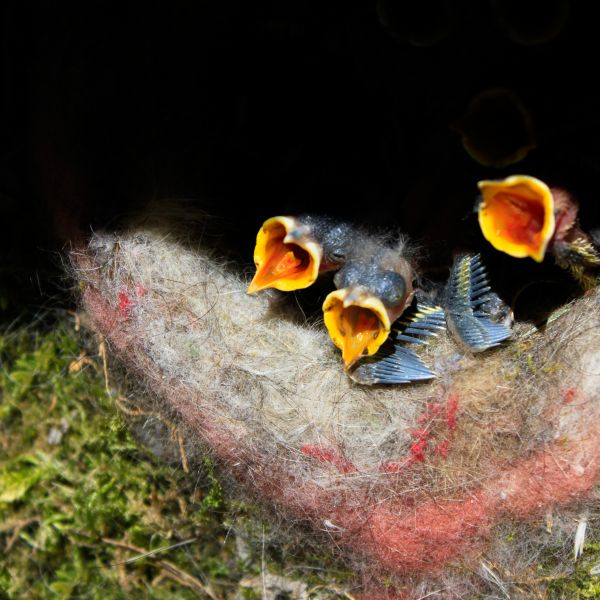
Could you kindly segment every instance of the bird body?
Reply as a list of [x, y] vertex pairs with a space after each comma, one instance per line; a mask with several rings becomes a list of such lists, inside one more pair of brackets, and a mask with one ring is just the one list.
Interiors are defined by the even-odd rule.
[[570, 271], [573, 276], [586, 288], [590, 288], [597, 284], [597, 277], [591, 274], [600, 266], [600, 244], [593, 234], [589, 234], [581, 228], [578, 217], [579, 206], [575, 198], [564, 189], [554, 188], [552, 190], [555, 202], [556, 224], [555, 233], [552, 240], [551, 248], [558, 265]]
[[335, 345], [341, 349], [346, 370], [362, 357], [374, 355], [389, 336], [392, 325], [410, 304], [414, 294], [413, 281], [415, 277], [414, 267], [407, 256], [405, 240], [401, 239], [392, 244], [383, 236], [363, 236], [359, 243], [353, 245], [344, 265], [333, 278], [337, 289], [329, 294], [323, 303], [324, 321], [330, 336]]
[[585, 288], [593, 287], [598, 282], [593, 272], [600, 267], [600, 247], [595, 239], [581, 228], [578, 217], [579, 205], [574, 196], [563, 188], [550, 187], [539, 179], [526, 175], [514, 175], [503, 180], [493, 181], [480, 181], [478, 185], [483, 195], [478, 206], [479, 223], [484, 237], [497, 249], [517, 258], [530, 257], [540, 263], [548, 252], [552, 252], [559, 266], [569, 270]]
[[369, 385], [380, 384], [402, 384], [433, 379], [436, 375], [419, 357], [409, 346], [426, 344], [428, 338], [437, 336], [439, 332], [445, 329], [445, 316], [442, 308], [421, 300], [417, 299], [392, 328], [390, 336], [376, 354], [359, 361], [348, 371], [349, 376], [358, 383]]
[[[456, 260], [443, 296], [443, 307], [431, 305], [422, 299], [414, 303], [416, 270], [408, 244], [402, 236], [371, 232], [328, 217], [305, 215], [298, 217], [279, 216], [266, 220], [258, 234], [254, 255], [257, 271], [248, 289], [248, 294], [270, 287], [285, 291], [310, 287], [321, 271], [338, 270], [333, 279], [336, 289], [328, 294], [322, 306], [324, 323], [332, 341], [341, 351], [345, 369], [349, 376], [359, 383], [402, 383], [433, 378], [434, 374], [406, 344], [418, 344], [447, 326], [462, 347], [475, 353], [494, 346], [511, 336], [510, 326], [499, 322], [498, 315], [505, 306], [489, 287], [486, 273], [478, 255], [461, 255]], [[502, 213], [510, 213], [513, 205], [509, 202], [508, 210], [502, 205], [503, 200], [498, 202]], [[520, 198], [527, 195], [519, 188]], [[405, 319], [398, 320], [406, 312]]]
[[441, 307], [423, 299], [418, 290], [415, 295], [415, 300], [392, 330], [390, 337], [377, 353], [358, 362], [348, 373], [355, 382], [368, 385], [410, 383], [436, 378], [436, 374], [425, 364], [410, 346], [426, 344], [447, 328], [458, 345], [467, 352], [478, 353], [497, 346], [511, 336], [513, 318], [511, 310], [491, 289], [485, 269], [478, 254], [463, 253], [456, 257], [447, 283], [441, 295]]
[[491, 289], [487, 275], [479, 255], [463, 254], [456, 258], [445, 290], [443, 304], [445, 311], [448, 328], [459, 345], [470, 352], [480, 352], [498, 345], [511, 336], [512, 312]]
[[328, 295], [323, 305], [324, 321], [333, 343], [340, 348], [347, 369], [362, 356], [374, 354], [388, 337], [392, 324], [410, 303], [413, 296], [414, 269], [406, 255], [406, 244], [403, 238], [394, 239], [387, 235], [378, 235], [326, 216], [303, 215], [298, 217], [279, 216], [266, 219], [258, 233], [254, 253], [256, 273], [247, 291], [251, 294], [267, 288], [289, 291], [306, 288], [313, 284], [321, 272], [340, 269], [333, 280], [338, 289]]

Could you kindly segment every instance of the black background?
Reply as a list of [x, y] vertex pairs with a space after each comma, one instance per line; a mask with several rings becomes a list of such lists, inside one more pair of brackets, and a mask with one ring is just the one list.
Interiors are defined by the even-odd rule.
[[[260, 223], [271, 215], [311, 211], [334, 214], [369, 224], [399, 227], [422, 246], [423, 263], [433, 271], [449, 262], [456, 248], [485, 249], [473, 212], [478, 180], [523, 172], [569, 188], [581, 200], [583, 224], [595, 225], [600, 157], [600, 97], [597, 91], [598, 39], [593, 3], [524, 1], [391, 2], [355, 2], [241, 1], [79, 3], [72, 6], [3, 2], [1, 155], [0, 173], [2, 253], [10, 262], [26, 256], [30, 270], [37, 270], [39, 258], [98, 227], [111, 226], [152, 198], [186, 198], [217, 216], [226, 235], [223, 242], [246, 269], [251, 262], [253, 240]], [[471, 99], [482, 90], [498, 87], [514, 90], [532, 115], [537, 146], [521, 163], [500, 169], [480, 165], [464, 151], [459, 133], [450, 126], [464, 115]], [[510, 272], [509, 279], [550, 278], [565, 287], [567, 279], [550, 263], [543, 272], [529, 260], [518, 261], [488, 251], [496, 279]], [[535, 45], [511, 39], [507, 22], [525, 31], [541, 32], [563, 10], [567, 12], [559, 35]], [[441, 31], [439, 42], [415, 46], [415, 40], [430, 42]], [[386, 28], [379, 16], [387, 14]]]

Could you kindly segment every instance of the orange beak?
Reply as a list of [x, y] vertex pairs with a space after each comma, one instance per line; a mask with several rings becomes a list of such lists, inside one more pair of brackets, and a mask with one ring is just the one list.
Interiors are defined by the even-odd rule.
[[323, 252], [319, 244], [311, 238], [309, 230], [292, 217], [279, 216], [271, 218], [264, 222], [258, 234], [254, 252], [254, 260], [256, 267], [256, 273], [246, 292], [252, 294], [267, 288], [273, 288], [283, 291], [291, 291], [308, 287], [315, 281], [318, 275]]
[[550, 188], [540, 180], [526, 175], [514, 175], [500, 181], [479, 181], [478, 186], [482, 193], [483, 199], [479, 206], [479, 223], [484, 237], [497, 249], [517, 258], [530, 257], [539, 262], [543, 261], [547, 246], [555, 231], [554, 199]]
[[332, 341], [342, 352], [345, 368], [349, 368], [361, 357], [374, 354], [389, 336], [391, 325], [390, 316], [382, 301], [370, 293], [366, 288], [360, 286], [341, 289], [330, 293], [323, 303], [324, 321]]

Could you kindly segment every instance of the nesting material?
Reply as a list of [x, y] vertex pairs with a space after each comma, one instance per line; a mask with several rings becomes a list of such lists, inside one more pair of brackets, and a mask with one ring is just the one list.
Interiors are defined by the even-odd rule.
[[259, 497], [292, 520], [311, 523], [370, 569], [399, 575], [434, 574], [453, 564], [479, 571], [483, 553], [498, 554], [507, 537], [499, 533], [507, 522], [538, 522], [551, 510], [584, 500], [600, 476], [600, 362], [599, 295], [594, 291], [574, 303], [542, 331], [517, 322], [511, 344], [477, 355], [461, 350], [447, 333], [416, 352], [439, 376], [431, 382], [397, 386], [359, 386], [344, 374], [339, 356], [321, 322], [302, 323], [299, 314], [282, 313], [269, 294], [247, 296], [248, 278], [213, 254], [201, 237], [176, 234], [172, 223], [147, 221], [120, 233], [96, 232], [87, 247], [71, 252], [75, 275], [82, 284], [82, 299], [98, 330], [105, 335], [112, 353], [160, 399], [160, 409], [177, 415], [190, 433], [252, 497]]

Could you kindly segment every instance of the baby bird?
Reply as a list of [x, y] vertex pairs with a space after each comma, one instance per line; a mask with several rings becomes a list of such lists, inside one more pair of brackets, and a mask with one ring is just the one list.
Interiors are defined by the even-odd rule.
[[414, 269], [404, 255], [406, 248], [403, 240], [393, 245], [387, 240], [361, 231], [349, 224], [324, 216], [302, 215], [297, 217], [280, 215], [266, 220], [258, 233], [254, 253], [256, 272], [247, 292], [251, 294], [267, 288], [289, 291], [306, 288], [313, 284], [321, 272], [339, 270], [334, 279], [337, 290], [328, 295], [323, 305], [325, 324], [333, 341], [342, 351], [344, 363], [347, 369], [363, 356], [374, 354], [389, 335], [392, 324], [412, 301]]
[[258, 233], [254, 253], [256, 272], [246, 292], [252, 294], [267, 288], [273, 288], [283, 291], [290, 291], [306, 288], [313, 284], [320, 273], [337, 269], [343, 264], [353, 239], [351, 225], [325, 216], [302, 215], [297, 217], [291, 216], [276, 216], [265, 221]]
[[428, 293], [418, 289], [415, 294], [415, 300], [393, 327], [390, 337], [377, 353], [357, 362], [347, 373], [357, 383], [368, 385], [381, 384], [402, 384], [428, 380], [436, 377], [436, 373], [429, 368], [412, 348], [426, 345], [447, 328], [457, 344], [466, 352], [477, 353], [497, 346], [512, 336], [513, 315], [511, 310], [491, 288], [485, 267], [479, 254], [463, 253], [456, 256], [448, 281], [443, 291], [438, 289], [436, 294], [442, 305], [437, 305], [426, 298], [433, 290]]
[[592, 287], [598, 282], [592, 271], [600, 267], [600, 247], [594, 237], [581, 230], [578, 218], [579, 207], [575, 198], [567, 191], [561, 188], [551, 188], [541, 180], [525, 175], [513, 175], [503, 180], [495, 181], [481, 181], [477, 184], [483, 195], [478, 207], [479, 223], [484, 237], [497, 249], [515, 257], [530, 257], [540, 263], [548, 252], [554, 254], [557, 264], [566, 269], [586, 288]]
[[403, 239], [391, 247], [386, 241], [365, 235], [357, 237], [343, 267], [339, 271], [334, 278], [334, 283], [338, 289], [330, 293], [323, 303], [324, 321], [329, 334], [334, 344], [341, 349], [345, 368], [348, 369], [363, 356], [373, 355], [388, 338], [393, 323], [411, 302], [414, 294], [413, 283], [415, 275], [414, 268], [406, 257], [406, 248]]
[[486, 270], [478, 254], [465, 253], [456, 256], [444, 293], [442, 302], [448, 328], [457, 343], [462, 349], [473, 353], [482, 352], [500, 344], [512, 335], [513, 312], [491, 288]]

